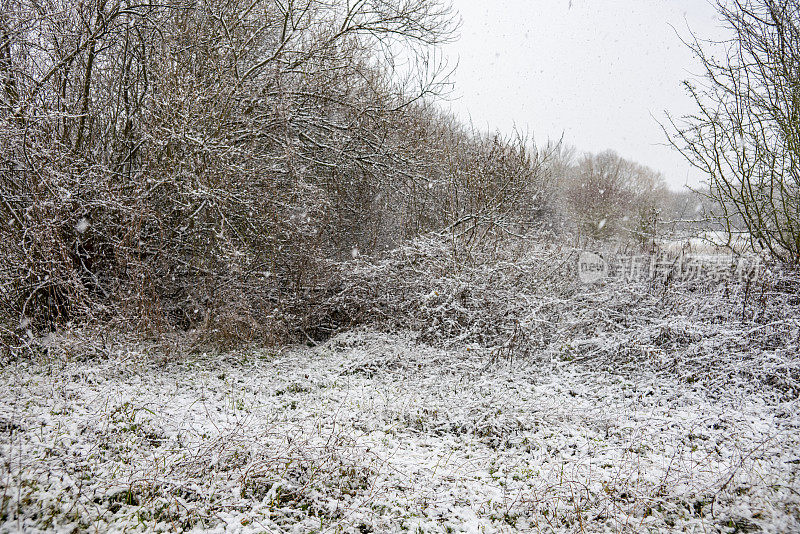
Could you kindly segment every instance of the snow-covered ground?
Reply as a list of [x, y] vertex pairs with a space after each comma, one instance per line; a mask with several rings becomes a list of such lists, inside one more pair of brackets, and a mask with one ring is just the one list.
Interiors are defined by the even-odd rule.
[[320, 347], [158, 357], [141, 348], [115, 349], [83, 361], [56, 357], [14, 361], [0, 372], [0, 531], [173, 531], [180, 530], [248, 532], [800, 532], [800, 404], [795, 396], [735, 382], [726, 388], [706, 388], [702, 379], [649, 366], [629, 366], [621, 373], [569, 355], [546, 352], [539, 358], [493, 360], [479, 349], [438, 349], [417, 342], [412, 335], [389, 335], [363, 330], [339, 335]]

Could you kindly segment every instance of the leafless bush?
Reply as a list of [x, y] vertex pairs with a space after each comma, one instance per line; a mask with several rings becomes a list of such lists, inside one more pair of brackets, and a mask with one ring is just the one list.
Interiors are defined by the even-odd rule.
[[555, 188], [555, 178], [551, 168], [555, 163], [561, 144], [550, 144], [539, 150], [529, 139], [518, 133], [511, 137], [504, 137], [499, 134], [481, 135], [471, 131], [471, 135], [462, 135], [446, 153], [444, 193], [444, 205], [445, 221], [455, 243], [465, 252], [508, 237], [528, 234], [534, 229], [540, 229], [553, 215]]
[[[417, 332], [421, 340], [440, 345], [466, 345], [485, 352], [488, 359], [530, 357], [543, 361], [569, 361], [608, 368], [616, 372], [634, 371], [646, 366], [723, 388], [732, 380], [750, 380], [769, 385], [790, 396], [800, 394], [800, 362], [797, 358], [800, 327], [800, 300], [796, 299], [797, 274], [774, 266], [761, 270], [756, 278], [684, 280], [665, 271], [633, 281], [612, 277], [601, 283], [583, 284], [577, 278], [578, 251], [558, 245], [509, 240], [501, 247], [487, 246], [473, 256], [474, 262], [467, 265], [454, 256], [446, 236], [428, 236], [391, 252], [382, 261], [351, 261], [339, 265], [336, 280], [325, 290], [305, 324], [308, 337], [321, 339], [337, 331], [364, 324], [393, 331], [406, 330]], [[719, 358], [720, 351], [739, 353], [739, 358]]]

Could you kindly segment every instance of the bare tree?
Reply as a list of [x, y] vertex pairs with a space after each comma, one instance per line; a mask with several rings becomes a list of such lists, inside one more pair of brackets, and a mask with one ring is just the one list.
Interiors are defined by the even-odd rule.
[[662, 176], [651, 169], [625, 159], [611, 150], [596, 155], [586, 154], [579, 161], [566, 181], [565, 194], [567, 205], [582, 235], [595, 239], [607, 238], [616, 234], [628, 235], [643, 244], [653, 239], [661, 208], [665, 200], [666, 187]]
[[800, 5], [796, 0], [719, 0], [716, 5], [718, 13], [732, 37], [722, 42], [705, 41], [695, 37], [687, 44], [701, 61], [705, 71], [700, 79], [684, 82], [696, 105], [696, 113], [680, 119], [670, 118], [672, 143], [690, 163], [702, 171], [708, 178], [705, 194], [715, 201], [711, 215], [731, 236], [743, 232], [757, 248], [765, 247], [774, 258], [796, 265], [800, 260]]
[[668, 206], [669, 192], [662, 174], [640, 164], [630, 163], [631, 178], [628, 186], [632, 194], [633, 199], [627, 214], [623, 219], [625, 231], [629, 234], [631, 238], [645, 248], [655, 246], [657, 239], [663, 236], [664, 230], [659, 228], [664, 219], [665, 211]]

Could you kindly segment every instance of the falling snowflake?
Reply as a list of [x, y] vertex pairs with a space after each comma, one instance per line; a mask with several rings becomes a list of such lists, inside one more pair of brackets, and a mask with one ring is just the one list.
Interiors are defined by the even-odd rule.
[[85, 232], [90, 226], [90, 224], [87, 218], [83, 217], [81, 218], [80, 218], [75, 226], [75, 230], [79, 233], [81, 234]]

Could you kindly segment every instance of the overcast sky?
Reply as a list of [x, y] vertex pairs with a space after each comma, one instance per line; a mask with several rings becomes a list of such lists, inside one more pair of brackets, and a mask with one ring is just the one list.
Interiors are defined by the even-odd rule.
[[455, 91], [449, 104], [453, 111], [479, 128], [509, 132], [515, 127], [533, 134], [537, 144], [564, 136], [565, 142], [575, 146], [579, 152], [615, 149], [618, 153], [663, 173], [671, 188], [679, 189], [688, 181], [693, 186], [702, 177], [668, 146], [657, 120], [664, 120], [666, 109], [678, 116], [693, 109], [680, 82], [701, 70], [675, 32], [687, 37], [689, 28], [700, 36], [721, 36], [713, 7], [703, 0], [453, 0], [463, 20], [460, 40], [447, 48], [447, 54], [459, 63], [455, 76]]

